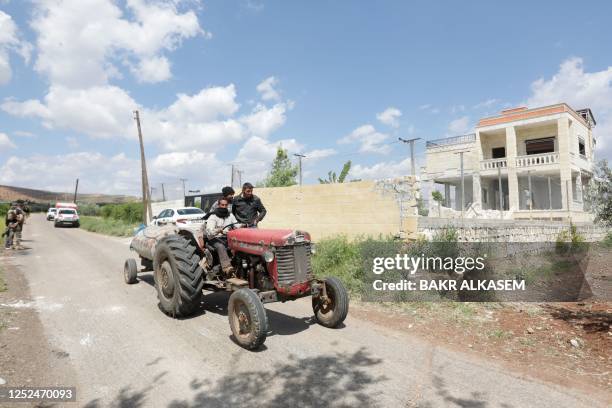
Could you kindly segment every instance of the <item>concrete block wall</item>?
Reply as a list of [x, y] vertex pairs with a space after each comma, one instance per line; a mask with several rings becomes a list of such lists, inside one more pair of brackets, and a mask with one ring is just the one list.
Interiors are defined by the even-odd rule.
[[[416, 216], [408, 215], [400, 216], [400, 201], [397, 194], [381, 185], [381, 182], [363, 181], [357, 182], [270, 188], [256, 188], [255, 192], [262, 200], [268, 212], [260, 227], [265, 228], [288, 228], [305, 230], [310, 233], [314, 241], [339, 234], [343, 234], [353, 238], [360, 236], [398, 235], [402, 231], [407, 235], [414, 233], [417, 227]], [[411, 208], [416, 204], [413, 193], [403, 192], [402, 197], [402, 209]], [[416, 185], [409, 177], [394, 181], [395, 183], [412, 187]], [[383, 185], [388, 186], [389, 180]], [[406, 195], [411, 196], [407, 200]]]
[[[569, 222], [534, 220], [527, 221], [511, 220], [464, 220], [421, 217], [418, 224], [418, 234], [429, 239], [451, 226], [456, 229], [460, 241], [471, 242], [555, 242], [560, 232], [569, 230]], [[576, 228], [578, 233], [584, 237], [587, 242], [601, 241], [609, 231], [601, 226], [588, 222], [579, 222], [573, 224]]]

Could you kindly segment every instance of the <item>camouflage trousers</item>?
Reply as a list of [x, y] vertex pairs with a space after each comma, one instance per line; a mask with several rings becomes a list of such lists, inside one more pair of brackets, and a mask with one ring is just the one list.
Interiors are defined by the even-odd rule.
[[17, 226], [14, 230], [13, 236], [12, 239], [12, 248], [15, 249], [21, 248], [22, 234], [22, 226]]

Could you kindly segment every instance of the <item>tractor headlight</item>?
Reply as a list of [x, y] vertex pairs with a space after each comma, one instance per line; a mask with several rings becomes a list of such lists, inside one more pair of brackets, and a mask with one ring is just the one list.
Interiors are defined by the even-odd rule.
[[310, 251], [312, 255], [316, 254], [316, 247], [314, 243], [311, 243], [310, 246]]
[[272, 262], [274, 259], [274, 252], [268, 250], [264, 252], [263, 257], [264, 255], [264, 260], [268, 263]]

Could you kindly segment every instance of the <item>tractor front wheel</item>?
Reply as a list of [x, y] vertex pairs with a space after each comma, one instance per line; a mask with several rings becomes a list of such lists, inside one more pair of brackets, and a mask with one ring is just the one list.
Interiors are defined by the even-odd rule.
[[267, 317], [263, 304], [255, 292], [249, 289], [244, 288], [235, 292], [230, 296], [228, 308], [228, 314], [230, 326], [234, 337], [237, 343], [244, 348], [251, 350], [258, 348], [263, 344], [266, 338], [268, 326]]
[[317, 322], [325, 327], [334, 328], [341, 324], [345, 319], [348, 313], [349, 303], [349, 299], [347, 290], [340, 280], [334, 277], [329, 277], [324, 280], [325, 290], [321, 290], [318, 296], [312, 298], [312, 306]]

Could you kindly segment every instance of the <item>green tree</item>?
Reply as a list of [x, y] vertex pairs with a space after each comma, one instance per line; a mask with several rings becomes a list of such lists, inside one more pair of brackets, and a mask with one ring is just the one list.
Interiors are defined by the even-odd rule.
[[437, 202], [438, 206], [438, 215], [440, 218], [441, 214], [441, 204], [444, 199], [443, 195], [439, 192], [439, 191], [436, 190], [432, 191], [432, 196], [433, 200]]
[[277, 150], [276, 156], [272, 163], [271, 169], [264, 182], [264, 187], [280, 187], [291, 186], [297, 184], [296, 179], [298, 171], [297, 166], [293, 165], [288, 157], [288, 151], [279, 146]]
[[336, 172], [330, 171], [328, 173], [328, 178], [326, 179], [319, 178], [320, 185], [321, 184], [344, 183], [345, 180], [351, 168], [352, 162], [349, 160], [344, 164], [339, 176], [337, 176]]
[[586, 187], [584, 197], [588, 208], [596, 217], [596, 222], [600, 222], [608, 227], [612, 227], [612, 170], [609, 168], [607, 160], [604, 159], [598, 162], [594, 170], [594, 175], [590, 182]]

